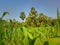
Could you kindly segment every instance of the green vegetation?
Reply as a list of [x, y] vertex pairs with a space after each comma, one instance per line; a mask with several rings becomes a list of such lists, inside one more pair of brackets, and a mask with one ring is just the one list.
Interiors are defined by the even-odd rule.
[[[52, 18], [47, 16], [42, 13], [38, 14], [38, 13], [34, 7], [32, 7], [29, 13], [28, 17], [27, 18], [24, 12], [21, 12], [19, 17], [25, 22], [21, 22], [21, 23], [15, 20], [16, 19], [12, 20], [10, 19], [9, 21], [3, 20], [3, 18], [6, 14], [10, 14], [8, 12], [4, 12], [1, 18], [0, 19], [0, 45], [56, 45], [60, 45], [58, 42], [60, 42], [59, 39], [60, 41], [60, 20], [59, 11], [57, 8], [57, 18], [55, 19]], [[26, 19], [25, 21], [23, 20]], [[51, 43], [51, 41], [52, 41], [52, 42]], [[54, 43], [53, 44], [53, 42], [54, 42]], [[58, 43], [59, 44], [57, 44], [57, 43]]]
[[48, 45], [60, 45], [60, 38], [51, 38], [50, 40], [49, 38], [49, 42], [50, 44]]

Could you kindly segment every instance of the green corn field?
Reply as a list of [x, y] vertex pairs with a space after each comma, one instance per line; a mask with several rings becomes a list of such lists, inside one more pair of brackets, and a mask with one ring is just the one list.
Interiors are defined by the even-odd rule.
[[[31, 10], [30, 14], [31, 13], [27, 18], [25, 22], [20, 22], [22, 23], [18, 22], [15, 21], [15, 23], [13, 20], [9, 19], [9, 21], [3, 20], [3, 17], [9, 12], [4, 12], [4, 13], [0, 19], [0, 45], [60, 45], [60, 22], [59, 11], [57, 8], [57, 19], [51, 19], [51, 20], [42, 13], [38, 15], [40, 15], [40, 16], [37, 20], [36, 16], [37, 18], [36, 14], [37, 16], [35, 9], [35, 7], [34, 9], [32, 6]], [[23, 21], [25, 17], [25, 16], [24, 12], [22, 12], [20, 17]], [[55, 20], [55, 22], [52, 21]], [[34, 16], [32, 15], [35, 14]], [[52, 22], [54, 23], [51, 23]]]

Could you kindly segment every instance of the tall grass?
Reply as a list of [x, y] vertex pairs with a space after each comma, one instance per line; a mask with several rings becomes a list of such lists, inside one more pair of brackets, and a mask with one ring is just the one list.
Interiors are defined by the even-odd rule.
[[17, 29], [16, 29], [12, 27], [12, 23], [10, 19], [10, 23], [8, 28], [3, 28], [5, 29], [1, 28], [0, 29], [0, 45], [43, 45], [45, 41], [46, 41], [50, 38], [55, 36], [55, 29], [56, 31], [55, 27], [52, 27], [48, 25], [47, 27], [42, 27], [44, 26], [40, 27], [29, 28], [27, 27], [17, 27]]

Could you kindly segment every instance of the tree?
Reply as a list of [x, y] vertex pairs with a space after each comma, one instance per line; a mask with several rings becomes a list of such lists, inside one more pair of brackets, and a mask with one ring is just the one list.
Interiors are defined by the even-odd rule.
[[3, 14], [1, 18], [0, 19], [1, 21], [5, 15], [10, 13], [8, 12], [3, 12]]
[[37, 12], [33, 6], [30, 11], [29, 15], [26, 20], [28, 25], [32, 26], [35, 25], [37, 14], [38, 16]]
[[23, 21], [25, 18], [26, 17], [24, 12], [22, 12], [20, 13], [20, 17]]
[[38, 15], [37, 12], [34, 7], [32, 7], [29, 14], [30, 18], [32, 18], [32, 19], [36, 17]]
[[41, 22], [47, 23], [48, 17], [46, 16], [42, 13], [40, 13], [38, 19], [38, 20], [41, 24]]
[[57, 19], [59, 19], [59, 9], [57, 7]]
[[59, 36], [57, 35], [60, 30], [60, 20], [59, 9], [57, 7], [57, 19], [56, 28], [57, 28], [56, 32], [56, 36]]

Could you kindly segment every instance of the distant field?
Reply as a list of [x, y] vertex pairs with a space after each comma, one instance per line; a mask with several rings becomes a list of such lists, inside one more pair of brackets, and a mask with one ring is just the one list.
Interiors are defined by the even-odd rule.
[[49, 41], [49, 45], [60, 45], [60, 38], [50, 38]]

